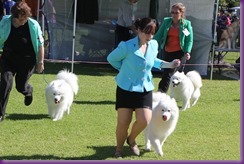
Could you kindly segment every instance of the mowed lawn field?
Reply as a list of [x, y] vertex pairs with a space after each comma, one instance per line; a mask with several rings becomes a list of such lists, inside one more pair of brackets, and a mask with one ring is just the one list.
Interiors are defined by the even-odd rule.
[[[65, 114], [62, 120], [54, 122], [47, 116], [47, 106], [45, 102], [45, 89], [48, 83], [55, 79], [55, 76], [60, 69], [72, 67], [70, 63], [53, 63], [45, 62], [45, 69], [44, 74], [34, 74], [31, 78], [30, 83], [34, 88], [34, 99], [32, 104], [27, 107], [24, 104], [24, 98], [21, 94], [17, 92], [14, 85], [10, 95], [9, 102], [7, 108], [7, 114], [4, 121], [0, 123], [0, 160], [77, 160], [81, 162], [87, 160], [109, 160], [107, 161], [117, 160], [113, 158], [115, 147], [116, 110], [114, 110], [116, 85], [114, 78], [118, 72], [108, 65], [82, 64], [74, 64], [74, 73], [76, 73], [79, 79], [79, 91], [72, 106], [70, 115]], [[131, 155], [128, 146], [125, 144], [123, 160], [142, 161], [161, 161], [162, 163], [178, 161], [198, 161], [207, 162], [211, 160], [218, 161], [232, 162], [241, 160], [241, 109], [240, 105], [241, 95], [240, 89], [241, 87], [240, 80], [235, 80], [221, 76], [216, 72], [213, 76], [213, 80], [209, 80], [209, 77], [203, 77], [203, 86], [201, 89], [201, 96], [197, 104], [193, 107], [185, 111], [180, 111], [180, 117], [175, 131], [167, 140], [163, 148], [164, 153], [163, 157], [158, 156], [154, 151], [148, 152], [144, 150], [144, 138], [143, 133], [138, 137], [137, 142], [141, 151], [141, 157], [136, 157]], [[154, 81], [156, 88], [160, 78], [160, 73], [154, 73]]]

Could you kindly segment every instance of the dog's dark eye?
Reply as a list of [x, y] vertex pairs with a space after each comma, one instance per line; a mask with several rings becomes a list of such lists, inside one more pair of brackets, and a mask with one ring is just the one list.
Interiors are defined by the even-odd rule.
[[168, 110], [169, 113], [171, 110]]

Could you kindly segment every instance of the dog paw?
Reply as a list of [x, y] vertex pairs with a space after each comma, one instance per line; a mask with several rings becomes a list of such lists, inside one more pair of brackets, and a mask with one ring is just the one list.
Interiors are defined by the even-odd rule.
[[58, 121], [58, 119], [56, 118], [54, 118], [53, 121]]
[[198, 101], [194, 101], [192, 104], [192, 106], [195, 106], [197, 102]]
[[149, 148], [145, 148], [145, 151], [149, 151], [148, 152], [152, 150]]
[[163, 156], [163, 152], [157, 152], [159, 156]]
[[185, 111], [187, 109], [185, 108], [181, 108], [182, 111]]
[[163, 156], [163, 153], [159, 153], [160, 156]]

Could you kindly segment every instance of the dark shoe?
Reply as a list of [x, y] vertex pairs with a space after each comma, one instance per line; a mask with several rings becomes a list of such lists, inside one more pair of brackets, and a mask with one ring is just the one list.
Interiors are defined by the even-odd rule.
[[128, 137], [126, 141], [129, 146], [129, 147], [131, 151], [134, 155], [139, 156], [140, 155], [140, 151], [137, 144], [135, 143], [131, 143], [130, 145]]
[[26, 106], [28, 106], [32, 103], [33, 99], [32, 93], [30, 96], [25, 96], [25, 98], [24, 102]]
[[122, 151], [116, 151], [114, 155], [115, 158], [122, 158], [123, 156]]
[[4, 119], [4, 116], [0, 116], [0, 121], [1, 123]]

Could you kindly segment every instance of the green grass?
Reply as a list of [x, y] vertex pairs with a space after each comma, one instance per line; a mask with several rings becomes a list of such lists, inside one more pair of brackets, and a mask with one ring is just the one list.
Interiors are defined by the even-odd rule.
[[240, 52], [228, 52], [224, 58], [225, 61], [232, 64], [235, 63], [236, 59], [240, 56]]
[[[63, 68], [70, 68], [70, 64], [56, 63], [45, 63], [45, 74], [34, 74], [30, 81], [34, 88], [34, 99], [32, 104], [28, 107], [24, 106], [24, 97], [13, 88], [9, 100], [6, 119], [0, 125], [0, 160], [115, 160], [113, 156], [115, 148], [116, 111], [114, 110], [116, 85], [114, 79], [117, 72], [108, 65], [100, 65], [74, 64], [74, 73], [78, 74], [79, 82], [79, 92], [75, 99], [71, 109], [71, 115], [65, 115], [61, 121], [54, 122], [47, 116], [47, 106], [45, 102], [45, 90], [47, 83], [53, 80], [57, 72]], [[125, 156], [124, 160], [161, 160], [165, 161], [170, 160], [231, 160], [239, 161], [241, 159], [240, 154], [240, 81], [224, 78], [218, 74], [214, 74], [214, 78], [210, 82], [209, 77], [203, 78], [203, 86], [201, 90], [201, 97], [195, 106], [185, 111], [181, 111], [178, 124], [175, 131], [167, 140], [163, 148], [164, 152], [164, 156], [160, 157], [154, 152], [148, 152], [144, 151], [144, 140], [143, 133], [138, 137], [137, 141], [142, 152], [140, 157], [131, 156], [128, 146], [125, 143]], [[154, 80], [156, 86], [160, 79], [160, 74], [154, 73]]]

